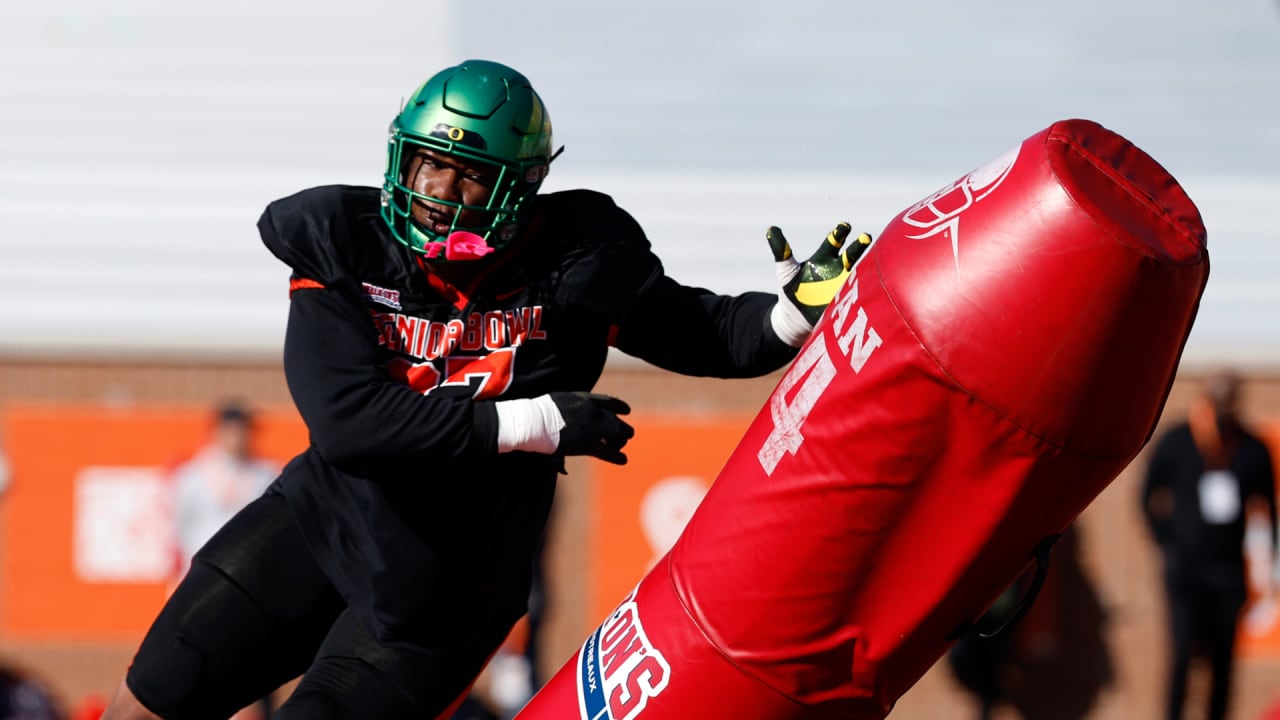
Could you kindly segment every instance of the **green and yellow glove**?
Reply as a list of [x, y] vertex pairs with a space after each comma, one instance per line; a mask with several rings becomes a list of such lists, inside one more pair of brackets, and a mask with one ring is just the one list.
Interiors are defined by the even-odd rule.
[[865, 232], [859, 234], [842, 253], [841, 249], [851, 231], [850, 223], [840, 222], [827, 236], [815, 253], [802, 263], [796, 262], [789, 243], [779, 227], [769, 227], [766, 236], [774, 257], [780, 290], [779, 299], [771, 315], [771, 320], [774, 330], [783, 341], [795, 348], [803, 345], [837, 291], [843, 285], [853, 266], [872, 242], [872, 236]]

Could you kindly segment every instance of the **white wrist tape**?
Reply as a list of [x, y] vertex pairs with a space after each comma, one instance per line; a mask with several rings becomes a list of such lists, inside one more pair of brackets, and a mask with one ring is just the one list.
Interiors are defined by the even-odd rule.
[[551, 454], [558, 449], [560, 430], [565, 427], [565, 422], [549, 394], [530, 399], [518, 399], [495, 402], [498, 420], [498, 452], [524, 451]]
[[775, 332], [781, 340], [791, 347], [801, 347], [809, 337], [813, 329], [798, 308], [788, 299], [780, 293], [778, 299], [771, 312], [770, 321]]
[[779, 288], [785, 287], [800, 272], [801, 266], [794, 258], [789, 256], [788, 258], [780, 261], [775, 261], [775, 272]]
[[[785, 295], [785, 290], [779, 290], [778, 299], [771, 313], [770, 320], [774, 331], [783, 342], [792, 347], [801, 347], [808, 338], [813, 328], [800, 311]], [[784, 288], [800, 271], [800, 266], [793, 258], [789, 257], [785, 260], [775, 262], [775, 271], [779, 288]]]

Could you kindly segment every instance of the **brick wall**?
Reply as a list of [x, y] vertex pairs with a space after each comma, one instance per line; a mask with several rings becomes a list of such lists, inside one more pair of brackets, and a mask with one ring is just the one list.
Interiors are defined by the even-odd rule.
[[[1099, 632], [1113, 679], [1097, 698], [1088, 717], [1109, 720], [1157, 717], [1167, 651], [1156, 558], [1142, 528], [1136, 501], [1143, 456], [1139, 458], [1087, 509], [1075, 526], [1080, 572], [1088, 581], [1106, 619], [1099, 625], [1077, 627], [1080, 633]], [[213, 403], [226, 397], [241, 397], [263, 407], [288, 406], [289, 399], [278, 363], [273, 360], [199, 365], [180, 361], [71, 363], [31, 358], [0, 360], [0, 404], [17, 400], [96, 401], [107, 403]], [[569, 477], [562, 480], [551, 537], [550, 583], [553, 595], [542, 664], [551, 673], [570, 657], [598, 619], [587, 615], [588, 580], [585, 576], [586, 514], [592, 488], [589, 463], [571, 462]], [[714, 381], [683, 378], [634, 366], [611, 367], [598, 388], [626, 399], [639, 410], [697, 413], [759, 410], [779, 376], [745, 381]], [[0, 636], [0, 662], [25, 668], [49, 682], [68, 704], [92, 693], [108, 696], [117, 685], [132, 652], [132, 643], [17, 642]], [[966, 718], [976, 711], [943, 664], [937, 665], [903, 698], [892, 718]], [[1237, 680], [1236, 717], [1253, 720], [1280, 692], [1280, 660], [1243, 660]], [[1245, 414], [1256, 419], [1280, 419], [1280, 375], [1251, 375], [1245, 398]], [[1178, 418], [1185, 408], [1197, 378], [1191, 373], [1179, 379], [1166, 409], [1165, 419]], [[1029, 689], [1038, 678], [1028, 669], [1025, 680]], [[0, 603], [14, 589], [0, 586]], [[1193, 694], [1203, 694], [1203, 683], [1194, 683]], [[998, 717], [1017, 717], [1006, 709]], [[1069, 717], [1061, 712], [1044, 717]]]

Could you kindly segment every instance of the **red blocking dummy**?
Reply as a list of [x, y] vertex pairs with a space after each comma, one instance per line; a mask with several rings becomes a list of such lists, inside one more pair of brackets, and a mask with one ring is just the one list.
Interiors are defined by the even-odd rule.
[[948, 647], [1130, 461], [1150, 437], [1164, 403], [1209, 273], [1204, 230], [1198, 211], [1172, 176], [1129, 141], [1091, 121], [1067, 120], [1053, 125], [897, 215], [862, 258], [802, 351], [745, 434], [676, 545], [521, 713], [518, 720], [617, 720], [882, 718]]

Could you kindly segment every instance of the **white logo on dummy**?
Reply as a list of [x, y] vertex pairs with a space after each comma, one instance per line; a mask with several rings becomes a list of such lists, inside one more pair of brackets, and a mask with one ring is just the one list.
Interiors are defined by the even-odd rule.
[[905, 224], [925, 230], [921, 234], [905, 236], [912, 239], [922, 239], [941, 234], [949, 237], [957, 273], [960, 269], [958, 249], [959, 243], [960, 214], [995, 191], [1008, 176], [1017, 158], [1021, 146], [1019, 145], [917, 203], [903, 213], [902, 220]]
[[578, 717], [584, 720], [636, 720], [651, 699], [660, 695], [667, 686], [671, 675], [671, 667], [663, 655], [648, 638], [640, 618], [640, 607], [635, 601], [637, 589], [633, 591], [584, 644], [578, 653], [577, 684], [579, 704]]

